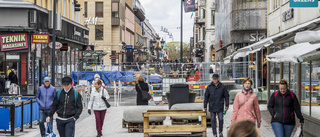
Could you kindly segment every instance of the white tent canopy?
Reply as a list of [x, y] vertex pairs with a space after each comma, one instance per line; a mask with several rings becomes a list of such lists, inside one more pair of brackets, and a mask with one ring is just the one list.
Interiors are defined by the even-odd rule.
[[293, 45], [285, 49], [278, 51], [267, 56], [267, 60], [273, 62], [292, 62], [296, 63], [301, 62], [308, 61], [308, 59], [318, 57], [320, 56], [320, 51], [317, 50], [320, 49], [320, 44], [311, 44], [307, 42], [305, 43], [301, 43]]

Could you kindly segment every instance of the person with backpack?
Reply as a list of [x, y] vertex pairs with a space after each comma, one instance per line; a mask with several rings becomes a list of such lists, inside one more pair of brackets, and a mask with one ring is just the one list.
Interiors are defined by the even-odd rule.
[[[36, 96], [36, 100], [39, 106], [40, 117], [39, 120], [39, 125], [40, 129], [41, 137], [45, 137], [45, 127], [44, 123], [46, 119], [49, 115], [50, 110], [50, 106], [52, 105], [54, 98], [56, 94], [56, 89], [54, 86], [50, 85], [50, 81], [51, 81], [49, 77], [45, 77], [43, 81], [44, 85], [40, 86], [37, 92]], [[50, 120], [50, 124], [52, 128], [53, 122], [53, 120], [51, 116]]]
[[260, 128], [261, 122], [261, 115], [258, 101], [258, 97], [257, 94], [253, 93], [253, 91], [251, 87], [253, 82], [252, 81], [250, 78], [245, 78], [243, 82], [243, 87], [242, 91], [236, 94], [235, 99], [233, 105], [233, 111], [231, 119], [231, 123], [244, 120], [249, 120], [255, 123], [257, 122], [257, 127]]
[[90, 101], [88, 105], [88, 112], [91, 116], [91, 110], [95, 110], [94, 111], [96, 122], [96, 129], [98, 133], [97, 137], [101, 137], [102, 135], [102, 129], [107, 108], [106, 100], [110, 98], [108, 93], [106, 89], [103, 87], [102, 86], [102, 82], [98, 79], [99, 80], [95, 80], [95, 87], [91, 93], [90, 97]]
[[56, 121], [57, 123], [57, 127], [60, 137], [74, 137], [75, 129], [75, 123], [76, 121], [79, 117], [83, 109], [82, 103], [82, 99], [81, 95], [77, 91], [73, 89], [72, 84], [72, 79], [69, 77], [65, 77], [62, 79], [62, 83], [64, 86], [64, 88], [58, 91], [56, 96], [54, 99], [52, 104], [50, 108], [49, 117], [47, 117], [46, 121], [49, 122], [51, 118], [54, 114], [56, 111], [57, 115]]
[[268, 110], [272, 117], [271, 122], [272, 127], [276, 137], [290, 137], [292, 133], [295, 126], [295, 113], [300, 120], [301, 127], [304, 123], [304, 119], [301, 113], [300, 104], [296, 96], [293, 92], [288, 90], [288, 84], [286, 80], [282, 79], [279, 83], [279, 91], [274, 92], [271, 96], [269, 100], [268, 106]]

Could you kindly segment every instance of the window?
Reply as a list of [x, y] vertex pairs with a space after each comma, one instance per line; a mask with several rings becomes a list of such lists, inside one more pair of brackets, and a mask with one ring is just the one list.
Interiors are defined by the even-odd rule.
[[[114, 64], [116, 63], [116, 59], [112, 59], [111, 61], [113, 65]], [[112, 51], [112, 53], [111, 51], [112, 55], [116, 55], [116, 51]]]
[[203, 39], [201, 40], [205, 40], [206, 30], [205, 32], [205, 27], [201, 28], [203, 29], [202, 33], [203, 31]]
[[205, 19], [205, 11], [207, 10], [203, 9], [203, 19]]
[[103, 25], [96, 25], [95, 28], [95, 40], [103, 40]]
[[213, 9], [211, 12], [211, 25], [215, 25], [215, 11]]
[[87, 2], [85, 2], [84, 5], [84, 17], [87, 17]]
[[47, 8], [47, 0], [43, 1], [45, 2], [44, 8]]
[[271, 0], [271, 9], [274, 10], [278, 8], [279, 6], [280, 8], [280, 0]]
[[119, 3], [118, 2], [114, 2], [113, 4], [112, 2], [112, 17], [119, 17]]
[[103, 17], [103, 2], [96, 2], [96, 8], [95, 6], [96, 13], [96, 17]]
[[63, 14], [66, 18], [66, 6], [67, 8], [66, 4], [66, 0], [64, 0], [63, 9]]

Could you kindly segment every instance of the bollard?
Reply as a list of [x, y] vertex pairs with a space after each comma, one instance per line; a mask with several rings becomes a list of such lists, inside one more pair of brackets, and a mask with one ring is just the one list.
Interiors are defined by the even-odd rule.
[[24, 110], [24, 103], [22, 100], [21, 105], [21, 124], [20, 128], [21, 128], [20, 132], [23, 132], [23, 122], [24, 118], [23, 120]]
[[117, 106], [117, 92], [116, 89], [117, 91], [116, 83], [114, 80], [114, 106]]
[[10, 113], [11, 117], [11, 121], [10, 119], [11, 123], [11, 136], [14, 136], [14, 130], [15, 132], [14, 128], [15, 124], [14, 125], [15, 121], [15, 104], [11, 104], [10, 109], [10, 111], [11, 115]]
[[31, 99], [30, 102], [31, 104], [30, 105], [31, 113], [30, 117], [31, 119], [29, 124], [30, 124], [29, 128], [32, 128], [32, 124], [33, 118], [32, 120], [33, 116], [33, 99]]

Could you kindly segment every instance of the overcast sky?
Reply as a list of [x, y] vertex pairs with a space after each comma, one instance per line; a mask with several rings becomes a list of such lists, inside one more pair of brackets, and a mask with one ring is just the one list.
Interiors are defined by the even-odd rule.
[[[172, 33], [174, 40], [175, 41], [180, 41], [180, 29], [177, 29], [177, 27], [180, 27], [180, 18], [181, 14], [180, 10], [181, 4], [181, 0], [140, 0], [141, 3], [145, 10], [146, 14], [146, 19], [148, 19], [151, 24], [158, 34], [169, 42], [171, 42], [172, 41], [166, 33], [160, 31], [162, 26], [167, 27], [168, 31]], [[191, 12], [187, 13], [183, 13], [184, 15], [183, 20], [183, 41], [187, 43], [189, 43], [193, 33], [193, 29], [194, 15], [191, 19]]]

